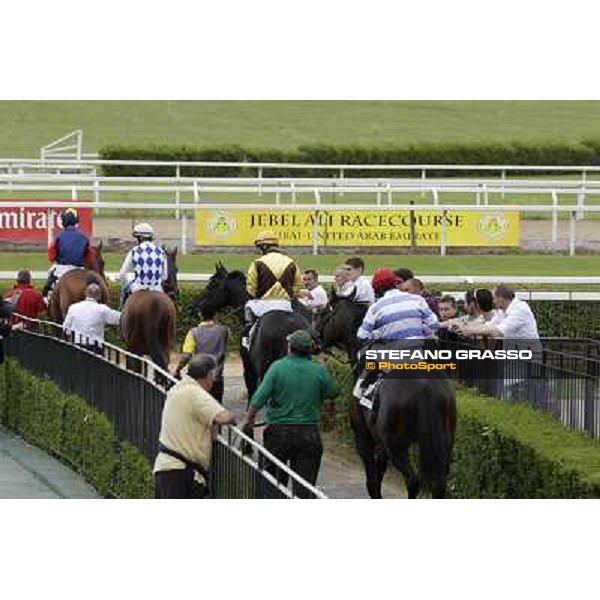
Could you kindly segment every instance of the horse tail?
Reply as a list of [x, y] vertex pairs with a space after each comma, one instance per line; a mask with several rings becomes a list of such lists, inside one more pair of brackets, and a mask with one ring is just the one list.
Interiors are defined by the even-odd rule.
[[446, 394], [442, 388], [442, 379], [430, 379], [423, 388], [417, 404], [417, 439], [419, 447], [419, 497], [442, 497], [445, 493], [450, 460], [450, 451], [452, 443], [447, 434], [447, 423], [449, 418]]
[[149, 294], [149, 306], [147, 310], [149, 315], [155, 315], [156, 318], [143, 318], [143, 334], [150, 357], [155, 364], [164, 369], [168, 369], [168, 365], [165, 362], [160, 342], [161, 322], [159, 315], [161, 314], [160, 297], [156, 294]]

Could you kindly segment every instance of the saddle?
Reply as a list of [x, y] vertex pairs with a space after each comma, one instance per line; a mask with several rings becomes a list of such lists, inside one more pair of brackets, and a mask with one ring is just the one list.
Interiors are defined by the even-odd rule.
[[359, 404], [367, 409], [376, 413], [379, 406], [380, 396], [379, 392], [383, 378], [383, 373], [378, 373], [375, 380], [368, 381], [363, 378], [358, 379], [353, 390], [353, 397], [358, 400]]

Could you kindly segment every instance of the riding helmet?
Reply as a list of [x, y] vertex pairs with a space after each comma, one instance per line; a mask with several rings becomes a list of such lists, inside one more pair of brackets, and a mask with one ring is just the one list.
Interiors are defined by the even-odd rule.
[[62, 225], [65, 228], [70, 226], [74, 226], [78, 224], [79, 220], [77, 213], [75, 209], [69, 208], [64, 211], [61, 215], [61, 219]]
[[375, 292], [383, 288], [390, 289], [396, 287], [400, 281], [399, 277], [395, 274], [393, 270], [389, 268], [379, 268], [374, 272], [372, 280], [372, 286]]
[[263, 231], [258, 234], [254, 241], [255, 246], [268, 245], [279, 245], [279, 240], [277, 236], [273, 231], [267, 230], [268, 231]]
[[134, 226], [133, 231], [133, 236], [137, 238], [149, 239], [153, 239], [155, 235], [154, 229], [149, 223], [143, 222], [138, 224]]

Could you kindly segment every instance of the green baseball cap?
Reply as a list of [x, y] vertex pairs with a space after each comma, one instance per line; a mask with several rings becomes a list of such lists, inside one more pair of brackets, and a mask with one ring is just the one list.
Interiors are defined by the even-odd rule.
[[313, 340], [311, 334], [306, 330], [297, 330], [286, 337], [287, 340], [293, 348], [300, 350], [311, 350], [313, 347]]

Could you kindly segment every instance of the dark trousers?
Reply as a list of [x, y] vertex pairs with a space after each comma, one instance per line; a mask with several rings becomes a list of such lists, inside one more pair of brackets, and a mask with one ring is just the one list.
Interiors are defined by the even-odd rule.
[[155, 473], [155, 499], [202, 499], [208, 497], [208, 490], [206, 486], [197, 482], [193, 478], [193, 472], [186, 469], [181, 469], [177, 470], [161, 471]]
[[224, 391], [224, 380], [214, 381], [213, 385], [210, 391], [211, 396], [217, 400], [218, 402], [222, 404]]
[[[319, 429], [317, 425], [269, 425], [265, 430], [263, 436], [264, 447], [276, 457], [308, 482], [314, 485], [316, 482], [322, 458], [323, 450]], [[279, 482], [287, 484], [287, 478], [281, 470], [274, 466], [270, 466], [268, 470]], [[301, 498], [310, 497], [300, 486], [294, 486], [294, 494]]]

